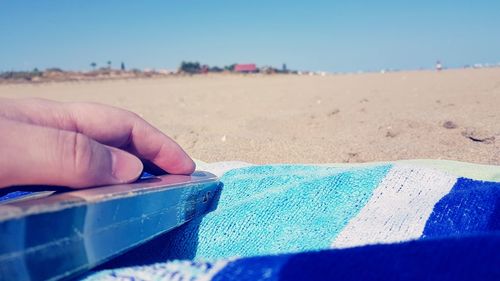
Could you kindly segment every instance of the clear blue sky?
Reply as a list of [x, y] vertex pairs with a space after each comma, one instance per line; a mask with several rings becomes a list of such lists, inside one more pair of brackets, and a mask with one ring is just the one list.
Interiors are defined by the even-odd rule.
[[202, 0], [178, 1], [106, 1], [90, 0], [82, 1], [0, 0], [0, 71], [55, 67], [66, 69], [90, 69], [89, 64], [94, 61], [102, 66], [110, 59], [115, 67], [123, 60], [128, 67], [175, 69], [182, 60], [193, 60], [212, 65], [253, 62], [262, 65], [280, 66], [283, 62], [293, 69], [336, 71], [378, 70], [384, 68], [406, 69], [429, 68], [440, 58], [446, 66], [457, 67], [475, 63], [500, 63], [500, 0], [441, 1], [437, 0], [361, 1], [273, 1], [269, 0], [237, 1]]

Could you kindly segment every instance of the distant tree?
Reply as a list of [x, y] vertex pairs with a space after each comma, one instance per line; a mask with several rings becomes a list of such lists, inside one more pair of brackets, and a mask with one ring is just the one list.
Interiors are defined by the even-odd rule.
[[121, 62], [121, 70], [124, 71], [125, 71], [125, 66], [124, 62]]
[[192, 74], [196, 74], [201, 73], [202, 68], [199, 62], [188, 62], [182, 61], [180, 66], [179, 68], [179, 72], [182, 72]]
[[134, 74], [138, 75], [142, 73], [143, 72], [139, 69], [135, 68], [131, 70]]
[[224, 69], [217, 66], [212, 66], [214, 67], [211, 67], [207, 70], [210, 72], [216, 72], [216, 73], [224, 71]]
[[108, 69], [111, 69], [112, 62], [111, 61], [107, 61]]
[[47, 72], [57, 72], [61, 73], [64, 72], [61, 68], [53, 67], [52, 68], [48, 68], [44, 70]]
[[97, 65], [97, 63], [93, 62], [89, 65], [93, 68], [94, 72], [95, 70], [95, 69]]
[[43, 72], [39, 70], [39, 69], [35, 67], [31, 73], [29, 73], [30, 79], [30, 80], [36, 77], [41, 77], [43, 74]]
[[231, 72], [235, 70], [234, 69], [236, 65], [237, 64], [230, 64], [232, 65], [224, 66], [224, 70], [231, 71]]
[[26, 80], [31, 81], [33, 78], [42, 76], [42, 72], [41, 72], [36, 68], [32, 71], [13, 71], [5, 72], [0, 74], [0, 78], [7, 79]]

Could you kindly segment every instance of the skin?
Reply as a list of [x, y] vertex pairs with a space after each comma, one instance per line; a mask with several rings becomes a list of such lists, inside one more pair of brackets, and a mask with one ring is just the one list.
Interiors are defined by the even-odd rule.
[[139, 177], [143, 169], [142, 160], [149, 161], [170, 174], [191, 174], [195, 169], [194, 162], [177, 143], [137, 115], [129, 111], [101, 104], [87, 103], [63, 103], [40, 99], [0, 99], [0, 188], [18, 185], [50, 185], [80, 188], [133, 182]]

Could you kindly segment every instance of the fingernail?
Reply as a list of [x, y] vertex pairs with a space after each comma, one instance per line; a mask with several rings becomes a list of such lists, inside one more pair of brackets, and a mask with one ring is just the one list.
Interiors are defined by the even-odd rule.
[[111, 149], [112, 161], [112, 173], [114, 177], [118, 182], [122, 183], [126, 183], [134, 181], [139, 177], [143, 169], [143, 165], [141, 161], [136, 157], [128, 153], [119, 150]]

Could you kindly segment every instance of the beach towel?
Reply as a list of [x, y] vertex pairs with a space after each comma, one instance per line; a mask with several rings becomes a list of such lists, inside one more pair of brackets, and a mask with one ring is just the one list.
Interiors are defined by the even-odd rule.
[[445, 161], [416, 160], [387, 163], [371, 163], [356, 165], [253, 165], [241, 162], [198, 163], [198, 168], [221, 175], [222, 190], [213, 212], [192, 221], [110, 262], [86, 277], [87, 280], [328, 280], [336, 279], [343, 280], [500, 280], [500, 167]]

